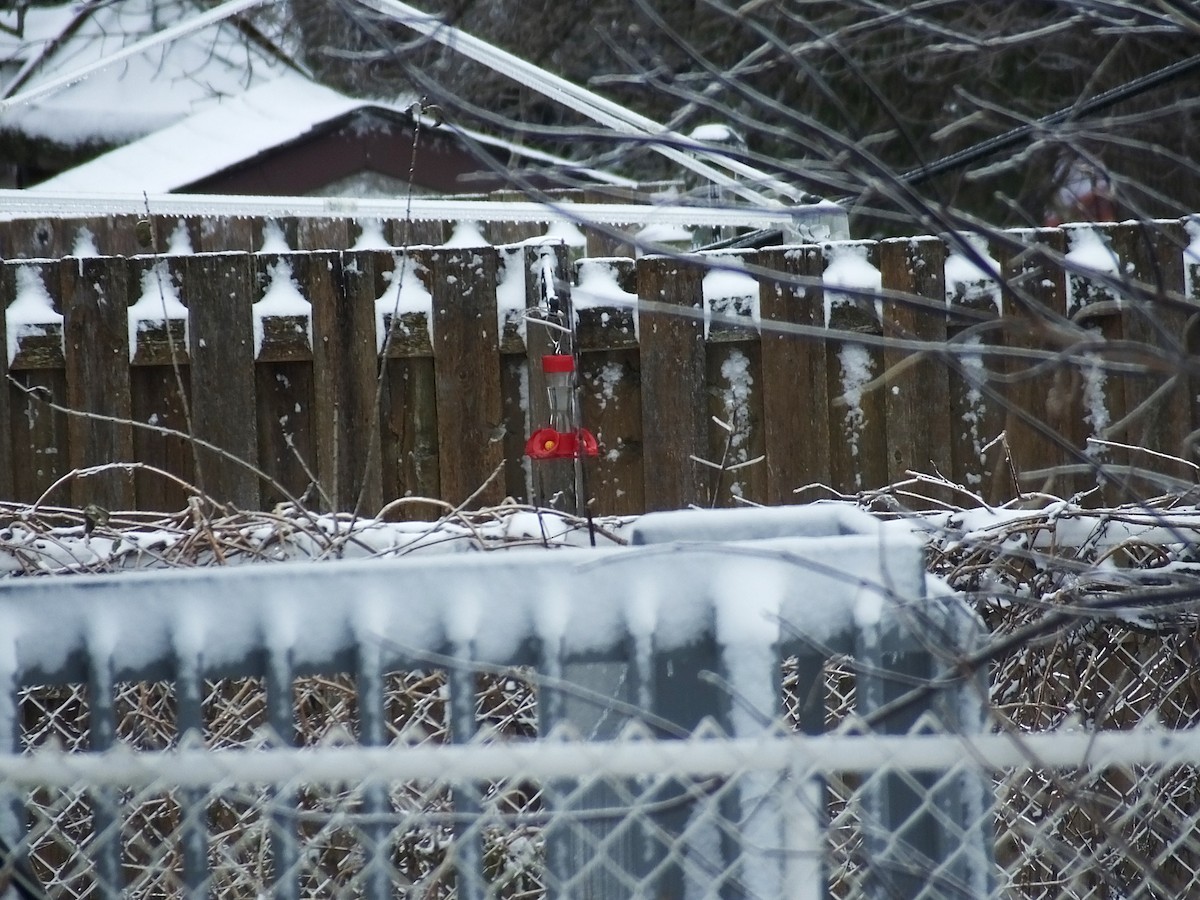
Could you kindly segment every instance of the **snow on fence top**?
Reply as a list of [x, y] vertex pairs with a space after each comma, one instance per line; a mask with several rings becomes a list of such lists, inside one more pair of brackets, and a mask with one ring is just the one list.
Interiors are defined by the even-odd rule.
[[[889, 484], [930, 466], [992, 502], [1038, 487], [1066, 496], [1097, 483], [1090, 463], [1117, 464], [1143, 478], [1139, 460], [1093, 439], [1186, 457], [1191, 403], [1183, 382], [1160, 386], [1138, 377], [1138, 362], [1107, 360], [1103, 342], [1115, 338], [1157, 360], [1182, 354], [1180, 308], [1147, 302], [1160, 281], [1181, 297], [1197, 266], [1182, 222], [1156, 222], [1156, 249], [1149, 255], [1137, 224], [1000, 232], [987, 244], [958, 236], [839, 242], [685, 255], [607, 256], [570, 263], [577, 248], [543, 240], [540, 228], [485, 225], [470, 247], [428, 245], [357, 250], [349, 219], [229, 220], [218, 224], [164, 217], [151, 223], [151, 236], [172, 255], [10, 260], [0, 267], [6, 369], [17, 381], [0, 393], [0, 419], [13, 425], [0, 447], [0, 495], [31, 502], [70, 470], [115, 461], [145, 461], [242, 508], [265, 508], [321, 487], [325, 506], [374, 514], [388, 498], [418, 495], [460, 502], [486, 483], [480, 503], [538, 499], [523, 444], [544, 413], [539, 361], [555, 337], [535, 319], [545, 284], [573, 285], [584, 421], [601, 443], [588, 483], [596, 513], [616, 514], [745, 500], [779, 504], [812, 484], [848, 493]], [[147, 473], [74, 480], [63, 489], [79, 507], [178, 509], [184, 489]], [[373, 247], [421, 224], [385, 219], [364, 224]], [[134, 240], [136, 220], [114, 219], [89, 231], [97, 241]], [[178, 435], [188, 432], [252, 464], [257, 471], [231, 466]], [[1172, 490], [1193, 477], [1159, 461], [1151, 488]], [[42, 400], [118, 421], [59, 418]], [[219, 239], [240, 241], [253, 252], [198, 252]], [[50, 246], [62, 238], [63, 221], [44, 220]], [[8, 240], [37, 238], [35, 222], [10, 231]], [[989, 376], [1010, 364], [1025, 374], [1003, 382]], [[1005, 430], [1013, 468], [992, 439]], [[1082, 456], [1074, 459], [1052, 436], [1064, 436]], [[318, 242], [333, 250], [284, 250]], [[181, 383], [190, 395], [186, 411], [178, 399]]]

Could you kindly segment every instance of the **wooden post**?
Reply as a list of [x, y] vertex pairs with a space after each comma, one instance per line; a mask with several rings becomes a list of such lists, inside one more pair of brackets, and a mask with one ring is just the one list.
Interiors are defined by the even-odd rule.
[[[889, 345], [884, 352], [885, 371], [893, 372], [884, 387], [887, 430], [887, 470], [889, 484], [902, 480], [907, 469], [929, 474], [931, 465], [944, 474], [951, 472], [950, 438], [958, 424], [949, 420], [950, 396], [946, 362], [936, 349], [915, 363], [912, 359], [913, 351]], [[883, 289], [912, 296], [912, 303], [889, 299], [884, 301], [883, 333], [887, 337], [918, 340], [940, 345], [946, 341], [946, 318], [944, 273], [945, 247], [937, 237], [888, 239], [880, 243], [879, 254]]]
[[[255, 369], [252, 316], [251, 256], [243, 253], [196, 254], [183, 259], [183, 299], [189, 310], [189, 346], [194, 436], [207, 441], [242, 460], [258, 466]], [[209, 451], [200, 450], [196, 453], [198, 486], [217, 502], [230, 502], [243, 509], [256, 509], [261, 501], [257, 476], [246, 468]]]
[[[72, 469], [133, 460], [130, 395], [130, 359], [127, 310], [129, 290], [129, 265], [120, 257], [65, 258], [58, 266], [64, 319], [65, 361], [68, 406], [73, 410], [105, 418], [68, 417], [69, 460]], [[92, 502], [106, 510], [130, 509], [135, 505], [132, 475], [119, 472], [73, 481], [71, 488], [72, 502], [81, 508]]]
[[[495, 287], [497, 266], [496, 251], [491, 247], [420, 250], [416, 255], [429, 269], [433, 311], [433, 329], [441, 498], [453, 504], [462, 503], [482, 487], [502, 462], [502, 441], [495, 433], [504, 413], [500, 389], [500, 360]], [[481, 507], [498, 503], [503, 497], [504, 480], [498, 476], [474, 499]]]
[[374, 516], [382, 505], [378, 408], [376, 404], [377, 363], [375, 325], [375, 301], [379, 294], [381, 257], [391, 255], [374, 251], [306, 254], [306, 270], [302, 281], [308, 286], [313, 318], [313, 354], [318, 474], [336, 509]]
[[696, 262], [676, 257], [648, 256], [637, 261], [642, 402], [644, 484], [646, 511], [673, 509], [704, 502], [703, 484], [692, 456], [703, 456], [707, 451], [708, 439], [706, 357], [703, 322], [703, 270]]
[[823, 255], [818, 245], [764, 250], [758, 255], [759, 266], [780, 272], [779, 279], [764, 278], [760, 284], [763, 398], [768, 504], [788, 504], [813, 497], [795, 497], [794, 490], [812, 483], [827, 484], [831, 483], [829, 398], [827, 346], [824, 338], [788, 332], [788, 325], [823, 328]]

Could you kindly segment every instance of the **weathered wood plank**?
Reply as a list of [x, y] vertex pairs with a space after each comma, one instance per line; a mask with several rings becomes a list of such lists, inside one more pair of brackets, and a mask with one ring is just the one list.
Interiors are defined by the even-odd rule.
[[15, 269], [11, 266], [0, 266], [0, 500], [10, 500], [14, 498], [12, 429], [10, 427], [12, 402], [15, 389], [9, 382], [9, 354], [7, 338], [7, 306], [15, 296]]
[[[1188, 235], [1179, 221], [1128, 223], [1114, 234], [1114, 248], [1126, 263], [1134, 283], [1122, 312], [1123, 338], [1138, 348], [1130, 353], [1134, 360], [1145, 367], [1145, 373], [1123, 376], [1127, 418], [1114, 436], [1118, 441], [1195, 461], [1195, 451], [1188, 446], [1188, 437], [1197, 425], [1194, 398], [1197, 380], [1185, 371], [1187, 361], [1197, 348], [1189, 347], [1188, 308], [1181, 302], [1185, 288], [1185, 260], [1181, 249], [1188, 245]], [[1186, 466], [1136, 452], [1128, 460], [1134, 467], [1154, 471], [1190, 483], [1196, 479]], [[1163, 486], [1135, 480], [1131, 486], [1143, 490], [1163, 490]]]
[[[890, 484], [902, 480], [909, 469], [931, 475], [931, 466], [943, 474], [951, 471], [951, 436], [956, 425], [949, 419], [950, 397], [946, 362], [935, 352], [913, 361], [911, 351], [889, 346], [884, 353], [884, 368], [891, 374], [885, 387], [888, 479]], [[940, 239], [929, 237], [884, 240], [880, 245], [879, 256], [884, 289], [911, 296], [912, 303], [890, 298], [884, 303], [883, 335], [941, 345], [946, 341], [946, 317], [944, 272], [945, 248]]]
[[882, 332], [875, 296], [861, 286], [842, 284], [830, 275], [839, 256], [852, 253], [857, 257], [852, 264], [852, 281], [878, 263], [878, 245], [872, 242], [840, 242], [823, 246], [826, 259], [823, 292], [828, 338], [827, 365], [831, 450], [830, 454], [832, 486], [839, 491], [851, 493], [888, 485], [886, 403], [883, 390], [871, 384], [883, 371], [883, 354], [877, 345], [854, 341], [855, 334], [879, 336]]
[[198, 252], [213, 252], [217, 253], [234, 252], [253, 252], [261, 249], [263, 220], [255, 217], [237, 216], [235, 217], [202, 217], [199, 222], [199, 243], [193, 247]]
[[694, 262], [675, 257], [651, 256], [637, 260], [641, 357], [641, 376], [644, 490], [647, 511], [679, 508], [704, 501], [707, 478], [699, 475], [693, 456], [705, 456], [708, 444], [707, 371], [703, 321], [703, 269]]
[[[1022, 491], [1073, 494], [1075, 478], [1066, 476], [1062, 467], [1070, 461], [1074, 448], [1083, 444], [1081, 407], [1082, 383], [1078, 368], [1065, 364], [1039, 365], [1028, 359], [1010, 355], [1006, 373], [1011, 382], [1005, 394], [1007, 410], [1005, 432]], [[1073, 340], [1062, 324], [1066, 315], [1066, 273], [1053, 257], [1065, 253], [1066, 243], [1061, 229], [1036, 229], [1010, 233], [1010, 237], [1025, 242], [1023, 250], [1006, 245], [996, 248], [1004, 279], [1003, 302], [1010, 327], [1005, 337], [1009, 347], [1059, 352]], [[1013, 495], [1011, 487], [1003, 496]]]
[[760, 299], [764, 444], [766, 455], [766, 503], [782, 504], [812, 497], [795, 497], [794, 490], [810, 484], [829, 484], [831, 480], [830, 445], [830, 418], [825, 414], [829, 401], [827, 346], [824, 339], [789, 332], [788, 326], [824, 327], [822, 275], [825, 258], [817, 245], [765, 250], [758, 255], [757, 265], [780, 272], [779, 280], [764, 278], [760, 281]]
[[[390, 501], [402, 498], [441, 498], [440, 476], [438, 412], [436, 405], [436, 382], [433, 357], [389, 359], [385, 370], [381, 407], [382, 422], [381, 443], [383, 496]], [[444, 511], [439, 507], [426, 504], [406, 504], [395, 508], [388, 517], [392, 519], [414, 519], [435, 518]]]
[[[1112, 465], [1123, 469], [1130, 460], [1125, 449], [1087, 443], [1090, 438], [1107, 441], [1112, 424], [1123, 420], [1127, 409], [1125, 391], [1129, 378], [1109, 373], [1104, 365], [1113, 360], [1112, 346], [1118, 345], [1124, 337], [1124, 291], [1110, 282], [1125, 277], [1113, 237], [1128, 230], [1114, 223], [1072, 223], [1062, 228], [1067, 240], [1066, 275], [1068, 314], [1072, 321], [1094, 335], [1101, 347], [1087, 356], [1096, 363], [1076, 363], [1081, 385], [1081, 425], [1071, 462], [1084, 468], [1075, 479], [1075, 490], [1086, 490], [1096, 485], [1104, 487], [1110, 478], [1101, 471]], [[1097, 276], [1090, 275], [1090, 267], [1100, 265]], [[1105, 502], [1102, 493], [1093, 502]], [[1132, 249], [1125, 246], [1126, 255]]]
[[362, 251], [339, 254], [329, 253], [311, 254], [298, 275], [307, 286], [313, 307], [315, 414], [317, 426], [317, 460], [319, 477], [337, 510], [373, 515], [382, 507], [378, 418], [375, 301], [380, 294], [384, 275], [392, 266], [392, 256], [388, 252]]
[[433, 336], [438, 428], [440, 489], [442, 498], [457, 505], [480, 491], [474, 502], [483, 506], [498, 503], [503, 497], [504, 481], [499, 476], [484, 488], [484, 484], [502, 464], [502, 441], [495, 440], [495, 430], [504, 417], [500, 385], [500, 360], [495, 289], [497, 261], [494, 247], [418, 250], [418, 258], [429, 268], [433, 310]]
[[[183, 287], [182, 294], [190, 313], [189, 344], [193, 424], [196, 436], [257, 467], [259, 459], [257, 430], [255, 424], [257, 406], [252, 318], [251, 257], [241, 252], [182, 256]], [[258, 508], [260, 497], [258, 478], [252, 471], [208, 450], [197, 451], [197, 483], [212, 499], [248, 509]]]
[[[69, 464], [74, 469], [133, 460], [130, 396], [130, 358], [127, 301], [130, 291], [130, 267], [125, 259], [92, 257], [64, 259], [59, 266], [66, 349], [67, 401], [71, 409], [89, 415], [68, 417]], [[134, 506], [134, 486], [131, 474], [120, 470], [73, 481], [71, 491], [73, 502], [80, 507], [93, 503], [105, 509], [128, 509]]]
[[1009, 477], [1002, 447], [994, 442], [1006, 426], [1004, 405], [993, 398], [1003, 387], [996, 376], [1003, 371], [1000, 271], [985, 239], [961, 235], [948, 237], [947, 258], [957, 271], [946, 274], [947, 327], [950, 404], [950, 476], [954, 482], [978, 493], [988, 503], [1001, 503], [1011, 495], [1004, 487]]
[[11, 254], [13, 258], [38, 259], [59, 259], [70, 250], [69, 242], [74, 236], [68, 221], [50, 217], [48, 218], [25, 218], [13, 220], [10, 225]]
[[346, 250], [352, 245], [350, 220], [345, 218], [317, 218], [306, 217], [298, 219], [294, 249], [301, 250]]
[[[66, 415], [50, 408], [43, 400], [65, 406], [67, 402], [65, 372], [61, 369], [36, 369], [10, 373], [18, 386], [12, 395], [9, 420], [13, 451], [13, 497], [17, 502], [32, 503], [39, 499], [43, 492], [69, 470]], [[51, 504], [68, 502], [69, 497], [55, 497], [49, 500]]]
[[[130, 371], [131, 415], [133, 421], [174, 430], [181, 435], [168, 435], [142, 428], [133, 428], [133, 453], [137, 460], [170, 473], [190, 483], [194, 476], [194, 462], [190, 444], [186, 437], [188, 430], [185, 402], [188, 385], [188, 373], [185, 368], [180, 371], [184, 396], [180, 393], [181, 383], [171, 365], [140, 365]], [[139, 470], [134, 477], [136, 503], [139, 510], [162, 511], [177, 511], [185, 506], [188, 494], [184, 488], [159, 474]]]
[[386, 219], [383, 224], [384, 236], [394, 248], [409, 248], [419, 246], [436, 246], [442, 244], [449, 236], [444, 221], [418, 221], [401, 219]]
[[255, 367], [258, 455], [260, 468], [274, 483], [261, 483], [260, 488], [261, 504], [265, 509], [287, 499], [303, 497], [311, 508], [322, 508], [321, 495], [312, 483], [315, 472], [315, 431], [313, 417], [314, 378], [312, 364], [307, 362], [259, 362]]
[[[645, 511], [640, 367], [636, 325], [637, 273], [633, 258], [604, 258], [578, 261], [580, 287], [574, 292], [574, 310], [577, 320], [577, 338], [581, 347], [582, 420], [597, 438], [600, 454], [589, 474], [588, 483], [593, 513], [614, 515], [635, 514]], [[598, 290], [610, 292], [613, 287], [626, 293], [629, 304], [621, 306], [593, 306], [594, 298], [584, 296], [584, 287], [596, 277], [602, 278]]]
[[185, 367], [188, 361], [185, 318], [175, 317], [163, 318], [172, 312], [171, 305], [179, 298], [178, 267], [172, 268], [171, 258], [142, 255], [130, 258], [130, 303], [129, 314], [136, 318], [131, 324], [131, 339], [135, 341], [133, 367], [150, 366], [172, 366], [173, 362]]
[[[708, 392], [709, 436], [707, 460], [725, 469], [709, 469], [698, 473], [702, 479], [707, 475], [709, 504], [721, 507], [738, 506], [742, 500], [760, 504], [766, 502], [766, 462], [752, 462], [765, 454], [761, 354], [759, 341], [725, 342], [708, 344], [706, 356]], [[719, 419], [728, 429], [716, 423]]]

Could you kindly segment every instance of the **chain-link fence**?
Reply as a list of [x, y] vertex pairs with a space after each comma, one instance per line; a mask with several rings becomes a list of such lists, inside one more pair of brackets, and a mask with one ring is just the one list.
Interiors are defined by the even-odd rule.
[[[54, 897], [257, 896], [541, 897], [545, 896], [1130, 897], [1188, 896], [1200, 885], [1198, 767], [1195, 605], [1185, 584], [1144, 586], [1168, 573], [1143, 566], [1083, 579], [1066, 563], [1055, 569], [979, 539], [957, 544], [949, 535], [933, 542], [932, 566], [974, 602], [988, 633], [971, 648], [943, 646], [950, 667], [921, 676], [861, 642], [853, 648], [805, 646], [774, 664], [781, 692], [778, 720], [766, 715], [727, 653], [697, 676], [728, 704], [720, 727], [707, 719], [673, 732], [658, 701], [646, 702], [644, 660], [638, 651], [590, 678], [544, 663], [505, 665], [429, 652], [419, 665], [381, 669], [377, 699], [354, 674], [292, 676], [282, 734], [268, 676], [203, 679], [197, 720], [181, 738], [189, 700], [179, 681], [114, 681], [112, 710], [91, 708], [87, 682], [22, 689], [17, 709], [20, 754], [1, 759], [3, 783], [17, 790], [29, 825], [16, 857], [28, 856], [37, 879]], [[989, 727], [976, 734], [923, 701], [963, 686], [962, 673], [987, 670]], [[822, 631], [795, 607], [782, 604], [780, 634]], [[931, 608], [909, 587], [889, 594], [898, 615]], [[849, 607], [858, 629], [868, 630], [878, 609], [856, 597]], [[547, 717], [547, 707], [583, 699], [598, 713]], [[1029, 514], [1004, 533], [1055, 528], [1047, 514]], [[825, 546], [807, 574], [846, 569]], [[1186, 568], [1187, 540], [1163, 545], [1161, 557]], [[448, 599], [450, 627], [461, 627], [467, 608]], [[920, 708], [899, 726], [887, 717], [909, 702]], [[430, 569], [453, 598], [451, 569]], [[574, 731], [547, 734], [547, 720], [575, 723]], [[111, 723], [113, 751], [95, 755], [105, 730]], [[637, 603], [654, 607], [654, 592], [641, 585]], [[540, 640], [566, 626], [543, 620]], [[421, 631], [419, 617], [410, 617], [402, 634]], [[565, 680], [582, 690], [563, 701]], [[984, 701], [966, 689], [957, 703]], [[367, 624], [396, 635], [382, 618]]]

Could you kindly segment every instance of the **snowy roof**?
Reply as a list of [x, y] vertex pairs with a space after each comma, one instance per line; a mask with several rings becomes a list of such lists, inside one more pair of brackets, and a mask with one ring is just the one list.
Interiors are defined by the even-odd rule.
[[[270, 150], [305, 137], [330, 122], [359, 111], [381, 110], [395, 115], [406, 112], [407, 101], [387, 104], [353, 98], [294, 74], [258, 86], [71, 169], [28, 189], [32, 191], [61, 192], [94, 191], [98, 186], [115, 193], [168, 193], [185, 188]], [[574, 168], [568, 161], [480, 134], [463, 131], [468, 138], [504, 155], [517, 155], [527, 161], [565, 168]], [[576, 173], [595, 181], [629, 186], [633, 182], [603, 173], [575, 169]]]
[[[233, 21], [223, 21], [165, 44], [155, 46], [50, 95], [16, 107], [0, 116], [0, 128], [69, 146], [98, 141], [117, 143], [139, 137], [249, 88], [283, 77], [302, 80], [265, 42], [247, 38]], [[21, 37], [0, 31], [0, 71], [5, 75], [4, 96], [19, 94], [94, 62], [196, 14], [202, 9], [188, 0], [122, 0], [116, 3], [72, 3], [27, 9]], [[5, 13], [0, 22], [11, 27], [13, 14]]]
[[315, 124], [333, 119], [368, 105], [298, 76], [280, 78], [214, 105], [32, 187], [31, 191], [73, 191], [94, 189], [99, 185], [113, 192], [172, 192], [311, 131]]

